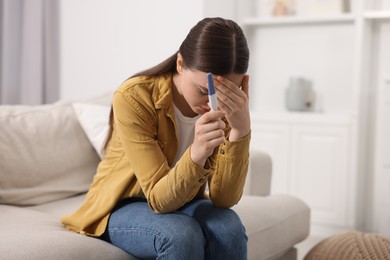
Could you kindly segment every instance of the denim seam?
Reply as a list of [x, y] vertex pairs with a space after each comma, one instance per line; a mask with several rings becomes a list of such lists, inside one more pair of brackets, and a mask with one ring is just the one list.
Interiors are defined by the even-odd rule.
[[161, 235], [161, 233], [155, 230], [150, 229], [134, 228], [112, 228], [108, 230], [110, 231], [108, 232], [118, 232], [123, 231], [125, 232], [130, 231], [132, 232], [141, 234], [141, 233], [150, 235], [150, 234], [155, 236], [160, 240], [159, 245], [159, 251], [155, 253], [157, 254], [161, 249], [161, 251], [165, 251], [163, 247], [167, 244], [168, 240], [164, 237], [166, 236]]
[[161, 235], [161, 233], [155, 230], [150, 229], [132, 228], [111, 228], [110, 227], [109, 232], [126, 231], [139, 231], [147, 233], [153, 233], [151, 234], [155, 235], [166, 242], [165, 240], [166, 240], [164, 236]]
[[210, 254], [210, 259], [215, 259], [214, 252], [214, 245], [213, 241], [210, 236], [210, 232], [209, 234], [207, 227], [202, 222], [198, 221], [198, 222], [201, 227], [203, 233], [206, 240], [206, 245], [210, 246], [209, 247], [209, 250], [206, 250], [205, 253], [208, 251]]

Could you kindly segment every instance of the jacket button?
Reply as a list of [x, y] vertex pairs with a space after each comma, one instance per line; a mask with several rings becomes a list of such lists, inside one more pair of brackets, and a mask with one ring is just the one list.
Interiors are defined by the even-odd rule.
[[220, 152], [220, 154], [225, 154], [225, 153], [224, 149], [221, 149]]
[[201, 183], [205, 180], [201, 178], [200, 180], [199, 178], [199, 183]]

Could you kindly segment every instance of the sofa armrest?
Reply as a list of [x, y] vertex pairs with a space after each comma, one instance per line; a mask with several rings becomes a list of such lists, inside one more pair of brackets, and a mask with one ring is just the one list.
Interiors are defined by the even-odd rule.
[[270, 156], [266, 153], [258, 150], [251, 150], [250, 153], [249, 167], [245, 185], [244, 188], [244, 195], [265, 196], [269, 195], [271, 189], [272, 167], [272, 160]]

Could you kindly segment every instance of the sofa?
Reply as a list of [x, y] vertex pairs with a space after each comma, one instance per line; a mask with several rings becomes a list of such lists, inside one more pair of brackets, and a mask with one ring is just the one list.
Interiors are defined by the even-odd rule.
[[[11, 105], [0, 105], [0, 258], [8, 260], [15, 259], [54, 259], [58, 260], [65, 259], [137, 259], [120, 249], [99, 239], [85, 236], [68, 231], [60, 222], [60, 217], [77, 209], [81, 204], [95, 173], [96, 168], [101, 158], [101, 146], [107, 131], [107, 124], [110, 102], [112, 94], [105, 94], [95, 98], [73, 101], [62, 101], [51, 104], [35, 106]], [[250, 167], [242, 199], [233, 208], [240, 216], [248, 234], [248, 259], [297, 259], [297, 251], [294, 245], [308, 237], [310, 224], [310, 209], [301, 199], [285, 194], [270, 194], [272, 164], [271, 158], [256, 147], [251, 147]]]

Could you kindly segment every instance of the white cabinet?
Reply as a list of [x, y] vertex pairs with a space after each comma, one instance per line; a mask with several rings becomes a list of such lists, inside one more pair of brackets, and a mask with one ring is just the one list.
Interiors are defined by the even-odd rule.
[[271, 193], [287, 193], [303, 199], [311, 208], [313, 228], [315, 234], [317, 226], [322, 229], [328, 225], [333, 230], [326, 233], [354, 228], [355, 223], [351, 217], [355, 215], [355, 202], [352, 196], [351, 191], [355, 182], [355, 177], [351, 172], [350, 165], [351, 155], [350, 151], [352, 137], [351, 128], [353, 120], [347, 117], [292, 113], [275, 115], [260, 115], [252, 113], [252, 138], [251, 145], [270, 154], [273, 160], [273, 169]]
[[290, 176], [288, 172], [289, 167], [288, 162], [288, 158], [290, 155], [290, 144], [290, 131], [289, 126], [284, 123], [263, 123], [262, 120], [252, 120], [252, 133], [251, 146], [257, 149], [267, 152], [271, 157], [273, 170], [272, 172], [271, 193], [285, 193], [290, 191]]
[[[271, 154], [274, 164], [272, 191], [294, 194], [304, 199], [312, 209], [313, 228], [322, 226], [324, 235], [344, 229], [355, 229], [383, 234], [390, 236], [390, 152], [390, 47], [390, 0], [350, 0], [351, 7], [349, 12], [340, 12], [336, 14], [300, 15], [281, 17], [264, 16], [264, 10], [259, 9], [262, 3], [274, 3], [274, 1], [254, 0], [236, 0], [236, 18], [245, 30], [251, 51], [250, 86], [251, 109], [253, 114], [262, 115], [252, 121], [253, 134], [252, 145], [258, 146]], [[286, 111], [284, 101], [286, 87], [291, 76], [302, 76], [311, 80], [317, 95], [317, 113], [297, 115]], [[304, 0], [292, 1], [303, 4]], [[340, 121], [337, 116], [346, 118]]]
[[[380, 82], [378, 85], [376, 100], [377, 108], [375, 120], [375, 125], [376, 129], [375, 133], [372, 137], [374, 144], [374, 150], [373, 181], [374, 185], [373, 210], [373, 222], [374, 230], [379, 233], [386, 236], [390, 236], [390, 70], [384, 71], [380, 69], [378, 75]], [[381, 53], [385, 55], [379, 59], [383, 59], [387, 56], [386, 61], [390, 67], [390, 61], [388, 60], [390, 56], [390, 51]], [[386, 44], [390, 44], [390, 24], [388, 27], [388, 35], [387, 39], [382, 39]]]
[[[381, 94], [386, 94], [380, 91], [378, 96], [378, 110], [376, 125], [377, 129], [373, 139], [375, 144], [375, 154], [373, 171], [374, 169], [374, 187], [375, 187], [373, 200], [374, 204], [373, 216], [374, 228], [376, 232], [386, 236], [390, 236], [390, 97], [385, 95], [379, 95]], [[383, 90], [388, 89], [390, 95], [390, 82], [388, 82]]]
[[329, 224], [343, 228], [347, 228], [352, 223], [347, 223], [347, 215], [349, 210], [354, 208], [354, 205], [349, 205], [350, 200], [348, 190], [352, 182], [348, 167], [348, 146], [349, 142], [348, 137], [348, 127], [331, 126], [332, 124], [324, 126], [313, 126], [309, 125], [292, 126], [291, 175], [291, 193], [301, 198], [310, 205], [312, 212], [312, 222], [315, 224]]

